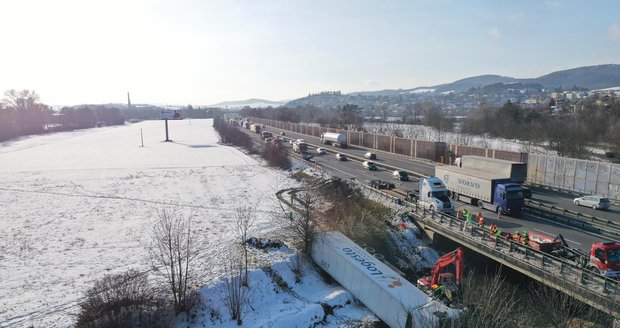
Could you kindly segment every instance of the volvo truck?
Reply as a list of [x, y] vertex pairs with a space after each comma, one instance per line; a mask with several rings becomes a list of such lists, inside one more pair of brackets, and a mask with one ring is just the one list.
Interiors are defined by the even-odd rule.
[[435, 175], [444, 182], [453, 199], [467, 202], [473, 205], [503, 214], [519, 215], [522, 211], [524, 204], [524, 196], [522, 187], [509, 179], [491, 172], [486, 172], [473, 169], [451, 166], [435, 166]]

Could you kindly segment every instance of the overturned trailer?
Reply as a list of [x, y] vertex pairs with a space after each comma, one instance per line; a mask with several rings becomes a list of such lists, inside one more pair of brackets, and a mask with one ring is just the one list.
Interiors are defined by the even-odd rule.
[[410, 282], [400, 276], [393, 270], [339, 232], [333, 231], [318, 235], [315, 239], [311, 251], [311, 255], [316, 264], [329, 274], [389, 326], [393, 328], [434, 327], [444, 326], [446, 321], [452, 320], [458, 316], [459, 311], [448, 307], [430, 297]]

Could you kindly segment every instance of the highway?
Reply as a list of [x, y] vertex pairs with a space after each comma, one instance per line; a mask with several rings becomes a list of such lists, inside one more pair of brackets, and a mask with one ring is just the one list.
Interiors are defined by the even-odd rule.
[[[370, 180], [379, 179], [394, 183], [398, 189], [405, 191], [417, 190], [417, 179], [407, 182], [396, 181], [392, 177], [392, 170], [381, 167], [381, 164], [401, 168], [409, 172], [429, 176], [434, 174], [434, 163], [423, 160], [417, 160], [384, 152], [355, 147], [343, 149], [321, 144], [319, 138], [285, 131], [286, 138], [305, 139], [310, 145], [308, 153], [313, 156], [312, 161], [320, 165], [325, 170], [334, 176], [346, 179], [354, 178], [360, 183], [368, 185]], [[551, 236], [562, 234], [568, 243], [572, 247], [588, 250], [592, 243], [604, 240], [609, 240], [609, 238], [587, 232], [526, 213], [519, 217], [511, 217], [503, 215], [498, 221], [497, 214], [486, 210], [482, 210], [486, 226], [495, 223], [501, 230], [510, 232], [528, 230]], [[574, 205], [572, 201], [575, 196], [542, 188], [532, 187], [533, 200], [584, 213], [620, 222], [620, 213], [616, 207], [606, 211], [600, 211]], [[339, 161], [334, 154], [338, 152], [363, 159], [363, 154], [369, 151], [377, 153], [377, 159], [373, 160], [380, 168], [376, 171], [367, 171], [360, 162], [350, 157], [348, 161]], [[477, 213], [480, 209], [458, 201], [456, 207]], [[329, 151], [324, 155], [316, 155], [315, 144]], [[241, 129], [260, 142], [259, 136], [247, 130]], [[267, 128], [265, 130], [278, 135], [280, 130]], [[290, 146], [286, 141], [284, 144]]]

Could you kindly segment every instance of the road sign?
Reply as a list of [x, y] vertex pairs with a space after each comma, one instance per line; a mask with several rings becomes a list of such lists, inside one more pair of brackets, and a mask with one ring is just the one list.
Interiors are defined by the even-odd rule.
[[160, 119], [167, 120], [176, 120], [181, 119], [181, 116], [180, 111], [176, 110], [162, 110], [160, 113]]

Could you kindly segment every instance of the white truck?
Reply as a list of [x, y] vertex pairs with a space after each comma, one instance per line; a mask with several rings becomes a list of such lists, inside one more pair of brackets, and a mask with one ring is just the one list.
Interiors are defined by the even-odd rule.
[[441, 303], [431, 298], [413, 284], [400, 276], [392, 269], [356, 244], [340, 232], [334, 231], [317, 235], [312, 246], [311, 255], [316, 264], [329, 274], [390, 327], [395, 328], [428, 327], [436, 327], [445, 326], [447, 320], [451, 320], [459, 316], [459, 311], [448, 307]]
[[456, 208], [450, 197], [450, 192], [442, 180], [436, 177], [431, 177], [427, 178], [420, 178], [419, 185], [418, 204], [429, 209], [441, 212], [454, 213]]
[[321, 134], [321, 142], [328, 145], [331, 145], [343, 148], [347, 148], [347, 140], [346, 136], [342, 134], [329, 132], [324, 132], [326, 133]]

